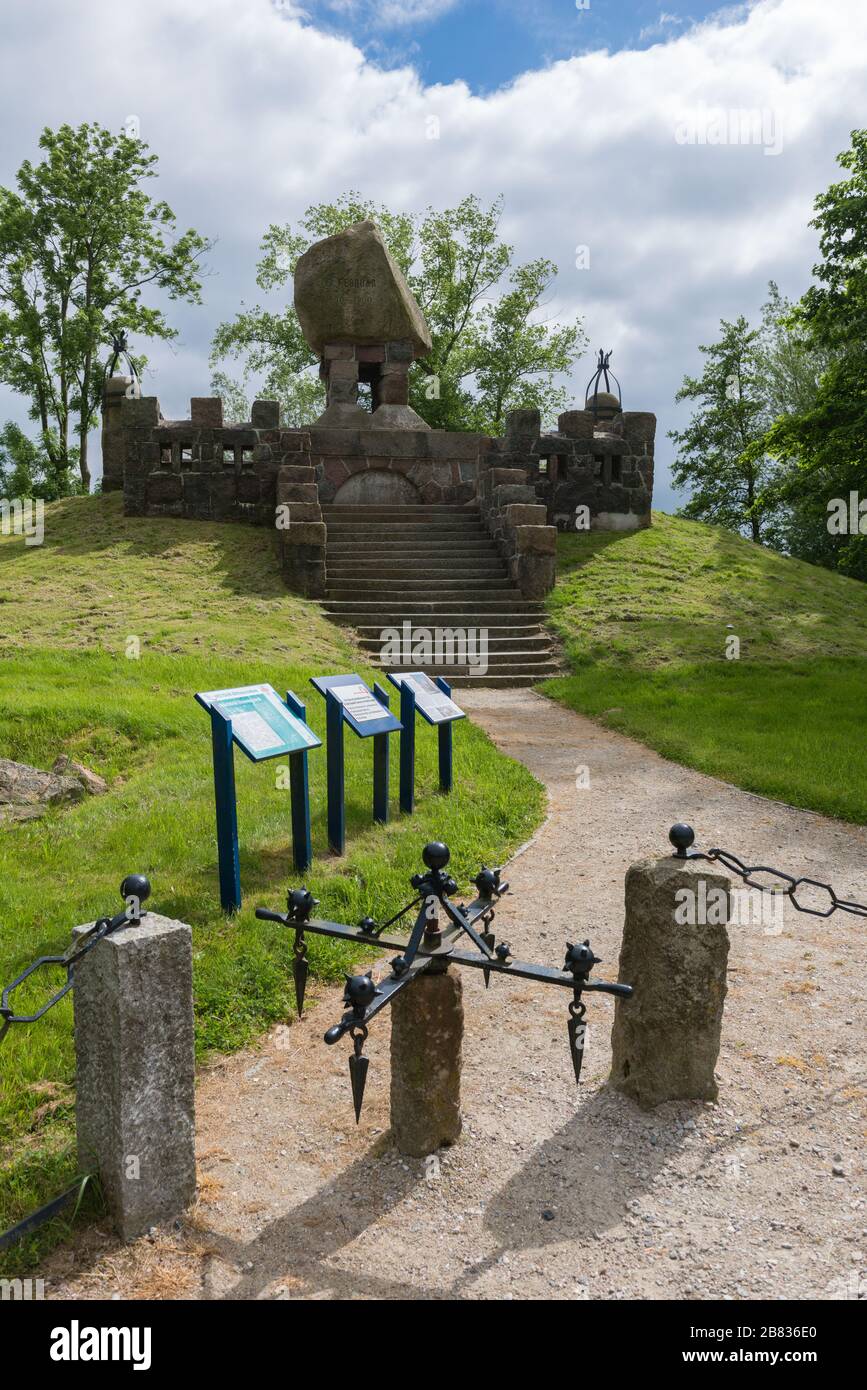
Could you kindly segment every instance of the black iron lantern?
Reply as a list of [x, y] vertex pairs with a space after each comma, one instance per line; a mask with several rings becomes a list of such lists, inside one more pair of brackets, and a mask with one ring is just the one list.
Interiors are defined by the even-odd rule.
[[115, 375], [116, 369], [121, 362], [125, 363], [130, 385], [134, 387], [133, 395], [139, 395], [141, 384], [139, 375], [133, 359], [130, 354], [128, 340], [126, 332], [122, 331], [113, 335], [112, 343], [113, 353], [104, 373], [104, 382], [108, 380]]
[[[594, 420], [609, 421], [622, 411], [621, 389], [619, 382], [609, 367], [611, 351], [605, 352], [599, 349], [597, 368], [587, 387], [585, 398], [585, 409], [592, 413]], [[616, 391], [616, 396], [612, 388], [612, 383]]]

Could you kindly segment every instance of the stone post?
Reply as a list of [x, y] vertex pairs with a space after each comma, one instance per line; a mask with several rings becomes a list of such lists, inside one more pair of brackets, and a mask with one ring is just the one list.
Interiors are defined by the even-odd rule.
[[[82, 1172], [95, 1169], [117, 1230], [124, 1241], [136, 1238], [155, 1224], [179, 1216], [193, 1197], [196, 1185], [194, 1142], [194, 1049], [191, 928], [187, 924], [148, 912], [137, 926], [122, 927], [100, 942], [75, 966], [74, 1011], [77, 1082], [76, 1120], [79, 1161]], [[87, 929], [79, 926], [73, 937]]]
[[609, 1083], [647, 1109], [669, 1100], [715, 1100], [718, 1090], [714, 1075], [720, 1044], [729, 942], [725, 924], [729, 921], [731, 881], [704, 861], [672, 856], [635, 863], [626, 873], [626, 912], [618, 979], [633, 984], [635, 992], [627, 1007], [616, 1001], [612, 1036], [612, 1068]]
[[460, 1085], [463, 1026], [462, 982], [458, 971], [453, 967], [433, 974], [431, 967], [395, 996], [392, 1004], [391, 1061], [391, 1125], [397, 1149], [408, 1156], [423, 1157], [457, 1141], [461, 1131]]
[[123, 404], [132, 381], [131, 376], [115, 375], [105, 381], [103, 392], [101, 444], [102, 458], [102, 492], [119, 491], [124, 487], [124, 466], [126, 449], [122, 418]]

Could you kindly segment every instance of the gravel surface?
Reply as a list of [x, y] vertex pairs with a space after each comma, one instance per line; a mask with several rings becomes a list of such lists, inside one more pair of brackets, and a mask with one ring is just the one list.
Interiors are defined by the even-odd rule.
[[[667, 1104], [648, 1114], [604, 1086], [610, 1063], [611, 999], [589, 997], [589, 1034], [580, 1094], [576, 1093], [566, 1039], [566, 1002], [560, 991], [495, 978], [486, 993], [479, 972], [465, 971], [464, 1128], [459, 1144], [422, 1161], [402, 1160], [388, 1138], [388, 1018], [375, 1021], [367, 1047], [371, 1065], [361, 1125], [354, 1125], [347, 1074], [347, 1045], [324, 1048], [321, 1034], [340, 1014], [339, 991], [319, 989], [302, 1023], [276, 1028], [256, 1047], [207, 1067], [198, 1085], [199, 1200], [189, 1218], [125, 1248], [100, 1231], [87, 1232], [45, 1264], [49, 1298], [134, 1297], [340, 1299], [853, 1298], [867, 1294], [867, 1208], [864, 1189], [865, 1095], [864, 1033], [865, 921], [839, 912], [826, 919], [797, 914], [787, 903], [782, 925], [733, 925], [717, 1104]], [[867, 831], [760, 798], [666, 761], [634, 742], [525, 690], [461, 692], [461, 703], [505, 751], [528, 766], [548, 787], [550, 818], [508, 867], [512, 891], [499, 906], [494, 930], [523, 957], [560, 966], [566, 938], [590, 936], [604, 975], [616, 979], [625, 869], [635, 859], [668, 852], [667, 830], [676, 819], [692, 823], [700, 846], [722, 845], [747, 859], [833, 883], [840, 896], [867, 902]], [[589, 787], [575, 786], [578, 766], [589, 769]]]

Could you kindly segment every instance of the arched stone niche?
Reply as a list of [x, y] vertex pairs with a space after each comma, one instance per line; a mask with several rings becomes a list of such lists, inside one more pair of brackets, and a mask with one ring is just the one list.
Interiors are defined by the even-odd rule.
[[332, 504], [337, 506], [352, 505], [386, 506], [417, 505], [423, 501], [417, 486], [404, 474], [396, 471], [369, 469], [354, 473], [337, 489]]

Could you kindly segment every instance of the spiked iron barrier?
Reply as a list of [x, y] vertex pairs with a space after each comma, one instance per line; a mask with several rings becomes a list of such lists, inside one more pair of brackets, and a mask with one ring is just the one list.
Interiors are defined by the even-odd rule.
[[[482, 868], [474, 881], [478, 896], [467, 906], [452, 902], [458, 883], [445, 871], [451, 857], [448, 847], [438, 841], [425, 846], [422, 857], [427, 871], [411, 877], [415, 898], [382, 925], [366, 916], [356, 927], [312, 918], [311, 914], [318, 901], [305, 888], [289, 891], [285, 915], [265, 908], [256, 908], [257, 918], [278, 922], [294, 930], [294, 974], [298, 1012], [302, 1014], [307, 976], [307, 932], [398, 951], [391, 961], [391, 973], [376, 983], [371, 973], [347, 976], [343, 1000], [345, 1011], [340, 1021], [325, 1032], [324, 1041], [331, 1046], [348, 1034], [354, 1043], [349, 1068], [356, 1122], [360, 1115], [369, 1064], [363, 1053], [370, 1020], [424, 972], [444, 972], [450, 964], [482, 969], [486, 988], [492, 975], [509, 975], [572, 989], [567, 1030], [576, 1083], [580, 1080], [585, 1034], [583, 993], [601, 992], [627, 999], [634, 993], [630, 985], [588, 979], [598, 959], [587, 940], [579, 944], [567, 942], [564, 966], [560, 969], [514, 959], [507, 942], [497, 942], [491, 929], [497, 901], [510, 885], [501, 881], [501, 869]], [[419, 909], [406, 942], [385, 938], [384, 933], [415, 909]], [[458, 949], [466, 937], [476, 950]]]

